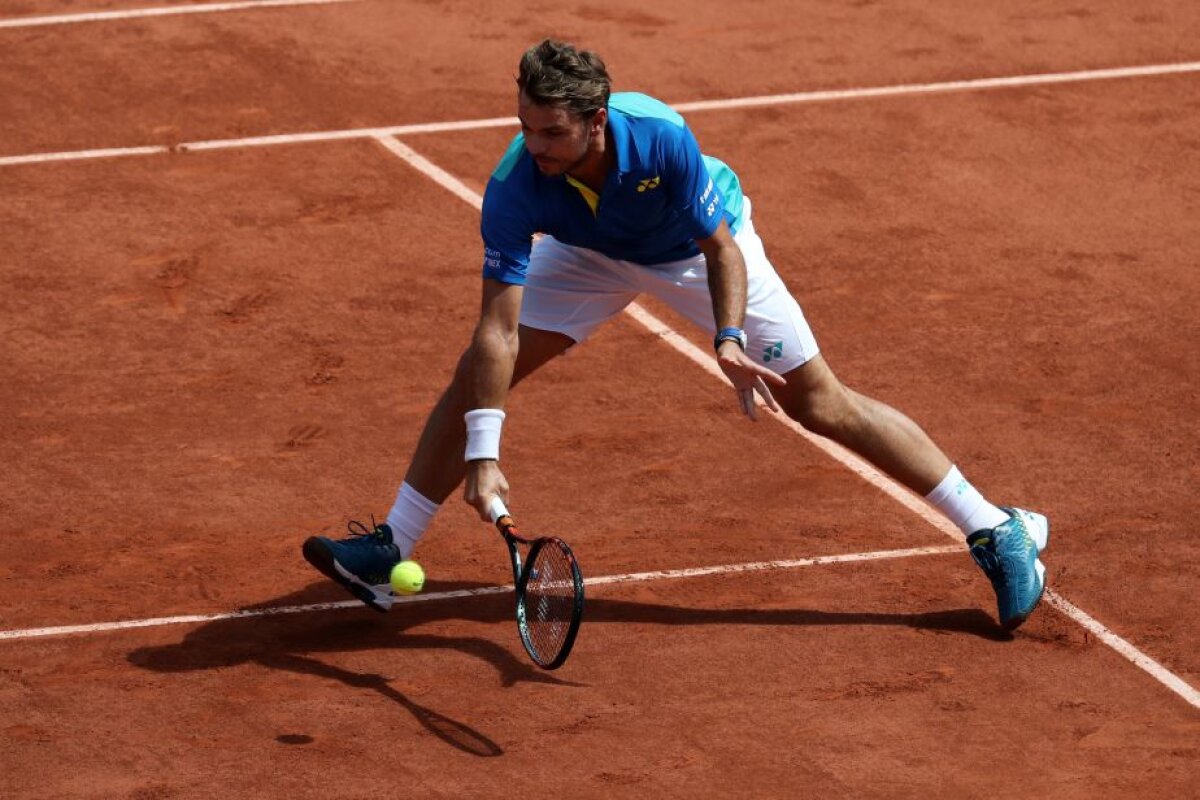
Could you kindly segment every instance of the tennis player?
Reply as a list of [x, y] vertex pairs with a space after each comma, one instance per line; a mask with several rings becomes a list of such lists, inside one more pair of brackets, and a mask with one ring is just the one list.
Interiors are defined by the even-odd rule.
[[479, 322], [449, 386], [430, 415], [386, 523], [369, 530], [360, 525], [347, 539], [309, 538], [303, 554], [314, 566], [372, 607], [385, 612], [394, 601], [387, 577], [393, 564], [409, 555], [441, 504], [465, 478], [464, 498], [486, 519], [491, 496], [507, 499], [509, 487], [498, 461], [508, 389], [590, 335], [642, 293], [652, 294], [712, 335], [717, 363], [733, 385], [742, 413], [756, 419], [755, 395], [812, 431], [845, 446], [926, 499], [963, 530], [970, 553], [994, 585], [1003, 627], [1018, 627], [1040, 602], [1046, 578], [1039, 554], [1048, 542], [1049, 524], [1043, 514], [993, 505], [968, 481], [918, 425], [897, 410], [843, 386], [822, 356], [800, 307], [774, 270], [753, 225], [752, 206], [735, 173], [718, 159], [704, 155], [682, 117], [660, 101], [638, 93], [611, 94], [607, 68], [596, 54], [548, 39], [527, 51], [520, 59], [517, 102], [521, 130], [501, 158], [487, 185], [482, 214], [482, 308]]

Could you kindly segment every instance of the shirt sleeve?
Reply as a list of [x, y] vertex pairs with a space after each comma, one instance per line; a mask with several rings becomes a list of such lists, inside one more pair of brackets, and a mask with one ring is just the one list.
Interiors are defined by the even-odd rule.
[[664, 171], [663, 182], [674, 210], [682, 216], [693, 239], [704, 239], [714, 235], [724, 217], [724, 199], [706, 166], [698, 143], [691, 131], [685, 126], [672, 136], [666, 137], [663, 148]]
[[481, 223], [481, 233], [484, 249], [482, 276], [508, 284], [525, 285], [533, 237], [535, 230], [528, 204], [508, 181], [501, 181], [494, 177], [489, 182], [484, 196]]

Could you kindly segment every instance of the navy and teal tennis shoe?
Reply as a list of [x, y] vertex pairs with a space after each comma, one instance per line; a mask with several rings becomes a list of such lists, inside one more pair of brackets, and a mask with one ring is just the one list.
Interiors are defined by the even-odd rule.
[[967, 541], [971, 556], [991, 581], [997, 597], [1000, 622], [1005, 629], [1012, 630], [1021, 625], [1038, 605], [1045, 590], [1045, 568], [1038, 556], [1048, 545], [1049, 523], [1044, 515], [1016, 508], [1001, 508], [1011, 516], [1008, 521], [990, 530], [980, 530], [968, 536]]
[[322, 536], [311, 537], [303, 544], [303, 554], [306, 560], [322, 573], [345, 588], [365, 604], [380, 612], [387, 612], [396, 600], [390, 582], [391, 571], [394, 565], [402, 560], [389, 525], [378, 524], [371, 530], [361, 523], [353, 521], [347, 525], [351, 535], [347, 539], [335, 540]]

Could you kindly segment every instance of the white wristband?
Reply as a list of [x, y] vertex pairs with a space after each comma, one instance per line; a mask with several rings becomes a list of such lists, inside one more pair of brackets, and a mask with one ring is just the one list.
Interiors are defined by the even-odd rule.
[[468, 411], [465, 415], [467, 438], [465, 453], [465, 461], [484, 460], [499, 460], [499, 452], [502, 424], [505, 418], [505, 411], [485, 408]]

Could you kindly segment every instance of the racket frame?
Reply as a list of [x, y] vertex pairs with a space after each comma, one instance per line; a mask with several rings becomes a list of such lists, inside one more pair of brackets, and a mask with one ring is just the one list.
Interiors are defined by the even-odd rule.
[[[519, 635], [525, 650], [536, 665], [547, 670], [554, 670], [561, 666], [569, 656], [581, 624], [585, 598], [583, 576], [572, 550], [565, 541], [557, 537], [540, 537], [530, 540], [521, 535], [503, 502], [494, 496], [490, 512], [495, 525], [503, 537], [508, 548], [513, 571], [516, 603], [516, 617]], [[553, 658], [547, 661], [533, 645], [527, 614], [527, 591], [532, 572], [531, 567], [536, 562], [538, 553], [546, 546], [561, 547], [570, 560], [573, 585], [573, 605], [567, 633], [561, 646]], [[519, 544], [528, 548], [525, 558], [520, 557]]]

